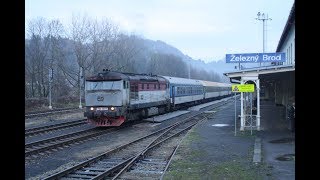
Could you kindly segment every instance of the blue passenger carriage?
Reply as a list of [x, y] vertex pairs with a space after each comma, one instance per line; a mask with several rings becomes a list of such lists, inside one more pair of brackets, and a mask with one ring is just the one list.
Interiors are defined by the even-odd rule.
[[231, 94], [231, 84], [225, 83], [216, 82], [208, 81], [201, 80], [200, 82], [201, 82], [204, 88], [204, 92], [205, 92], [204, 96], [206, 100], [213, 100], [219, 98], [224, 97]]
[[163, 76], [169, 83], [170, 102], [173, 106], [191, 104], [197, 103], [199, 101], [204, 99], [204, 91], [203, 86], [200, 80], [198, 80], [182, 78], [175, 77]]

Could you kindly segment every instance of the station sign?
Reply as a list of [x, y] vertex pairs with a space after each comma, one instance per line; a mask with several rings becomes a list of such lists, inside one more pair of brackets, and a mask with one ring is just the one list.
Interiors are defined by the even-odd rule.
[[254, 84], [241, 84], [243, 85], [238, 84], [236, 85], [232, 85], [232, 92], [254, 92]]
[[256, 63], [273, 62], [285, 62], [286, 59], [285, 54], [284, 52], [279, 52], [277, 53], [254, 53], [236, 54], [226, 54], [226, 63]]

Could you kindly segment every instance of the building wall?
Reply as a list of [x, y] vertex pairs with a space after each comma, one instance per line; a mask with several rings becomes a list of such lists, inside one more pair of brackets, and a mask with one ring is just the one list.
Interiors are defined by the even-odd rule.
[[295, 64], [295, 21], [294, 21], [284, 42], [281, 48], [280, 47], [280, 52], [285, 52], [286, 54], [286, 62], [283, 63], [283, 65], [286, 65]]

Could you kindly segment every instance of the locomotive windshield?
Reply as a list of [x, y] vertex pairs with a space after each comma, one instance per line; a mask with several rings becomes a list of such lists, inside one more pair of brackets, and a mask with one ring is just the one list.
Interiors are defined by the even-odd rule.
[[122, 88], [122, 81], [86, 81], [86, 85], [85, 86], [87, 91], [104, 90], [121, 90]]

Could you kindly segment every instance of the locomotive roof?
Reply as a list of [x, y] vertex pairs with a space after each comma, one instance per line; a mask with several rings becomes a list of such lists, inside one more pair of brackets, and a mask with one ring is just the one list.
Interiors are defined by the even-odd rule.
[[102, 73], [98, 73], [98, 75], [95, 75], [87, 78], [86, 80], [91, 81], [114, 81], [121, 80], [146, 81], [152, 82], [153, 81], [165, 81], [165, 79], [163, 77], [155, 75], [140, 74], [130, 73], [125, 73], [113, 71], [103, 71]]
[[86, 78], [86, 80], [91, 81], [106, 81], [110, 80], [108, 81], [124, 80], [128, 80], [129, 78], [128, 76], [123, 73], [111, 71], [104, 71], [100, 73], [99, 73], [96, 75]]

